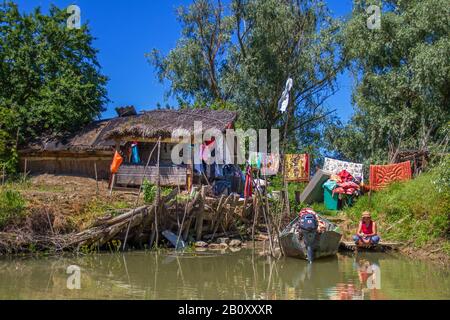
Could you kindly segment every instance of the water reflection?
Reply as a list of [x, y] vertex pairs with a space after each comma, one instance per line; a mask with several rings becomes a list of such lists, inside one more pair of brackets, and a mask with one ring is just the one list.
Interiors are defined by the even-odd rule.
[[[299, 260], [289, 258], [278, 260], [268, 257], [260, 256], [256, 250], [242, 250], [238, 252], [213, 252], [209, 251], [179, 255], [137, 252], [126, 254], [104, 254], [80, 257], [27, 259], [0, 259], [0, 299], [201, 299], [330, 299], [349, 300], [372, 299], [446, 299], [450, 298], [450, 283], [447, 270], [438, 269], [431, 265], [383, 254], [359, 254], [319, 260], [312, 264]], [[66, 268], [71, 265], [78, 265], [81, 269], [81, 290], [68, 290]]]

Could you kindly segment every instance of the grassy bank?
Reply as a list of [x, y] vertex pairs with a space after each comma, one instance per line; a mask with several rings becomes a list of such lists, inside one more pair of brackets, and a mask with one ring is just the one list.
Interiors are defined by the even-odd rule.
[[352, 226], [355, 227], [360, 219], [361, 212], [368, 210], [372, 212], [374, 217], [378, 222], [381, 235], [383, 239], [403, 242], [411, 249], [420, 249], [442, 253], [450, 258], [450, 221], [449, 217], [450, 211], [450, 156], [439, 165], [411, 181], [393, 184], [386, 189], [372, 194], [371, 199], [367, 196], [362, 197], [350, 208], [344, 210], [345, 214], [351, 221]]
[[[106, 215], [114, 216], [124, 212], [133, 206], [136, 196], [131, 193], [115, 192], [110, 198], [107, 183], [103, 181], [99, 182], [98, 187], [95, 180], [86, 178], [70, 177], [62, 177], [47, 175], [41, 175], [24, 181], [18, 180], [10, 182], [0, 187], [0, 232], [7, 232], [17, 230], [28, 230], [33, 233], [45, 234], [53, 231], [57, 233], [64, 233], [80, 231], [91, 226], [97, 219]], [[53, 222], [50, 229], [48, 221]]]

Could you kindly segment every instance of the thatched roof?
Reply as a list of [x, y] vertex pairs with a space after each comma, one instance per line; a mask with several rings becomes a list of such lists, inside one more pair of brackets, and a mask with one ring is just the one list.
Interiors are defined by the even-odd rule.
[[109, 124], [110, 120], [102, 120], [100, 121], [96, 121], [88, 125], [80, 131], [74, 134], [66, 136], [45, 136], [31, 142], [24, 148], [20, 150], [21, 153], [32, 152], [40, 152], [44, 151], [49, 152], [60, 152], [65, 151], [69, 152], [92, 151], [112, 151], [115, 145], [114, 141], [106, 139], [101, 135], [103, 131]]
[[141, 114], [115, 118], [93, 122], [77, 133], [63, 137], [43, 137], [37, 141], [32, 142], [20, 152], [40, 152], [45, 151], [52, 152], [65, 151], [69, 152], [90, 151], [112, 151], [115, 144], [114, 139], [130, 140], [133, 139], [170, 138], [173, 130], [180, 129], [187, 129], [192, 135], [194, 132], [194, 121], [201, 121], [203, 131], [213, 128], [223, 131], [233, 124], [237, 117], [237, 113], [224, 110], [216, 111], [208, 109], [184, 109], [180, 110], [154, 110], [141, 113]]
[[217, 129], [223, 132], [233, 124], [237, 117], [237, 113], [225, 110], [195, 109], [169, 110], [155, 110], [136, 115], [118, 119], [113, 128], [105, 135], [109, 138], [166, 138], [171, 138], [173, 130], [180, 129], [184, 129], [188, 131], [192, 134], [194, 133], [194, 122], [197, 121], [201, 122], [203, 131], [210, 129]]

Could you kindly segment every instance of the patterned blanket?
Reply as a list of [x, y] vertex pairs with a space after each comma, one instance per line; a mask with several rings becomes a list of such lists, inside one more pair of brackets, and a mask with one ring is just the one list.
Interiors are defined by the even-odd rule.
[[410, 180], [412, 176], [411, 165], [409, 161], [404, 162], [396, 164], [384, 165], [370, 165], [370, 190], [379, 190], [385, 187], [390, 183], [397, 181]]
[[309, 167], [309, 154], [285, 154], [286, 178], [287, 181], [300, 182], [307, 182], [310, 180]]
[[337, 174], [343, 170], [345, 170], [350, 173], [353, 177], [357, 178], [361, 178], [361, 181], [364, 181], [363, 164], [348, 162], [329, 158], [325, 158], [324, 166], [323, 170], [326, 171], [333, 173], [333, 174]]

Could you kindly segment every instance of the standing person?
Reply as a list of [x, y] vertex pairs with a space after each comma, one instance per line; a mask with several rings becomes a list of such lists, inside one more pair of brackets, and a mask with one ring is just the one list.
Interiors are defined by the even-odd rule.
[[353, 239], [357, 245], [375, 245], [379, 243], [380, 239], [377, 233], [377, 226], [376, 222], [372, 220], [370, 212], [366, 211], [362, 213], [362, 218], [360, 222], [358, 227], [357, 234], [353, 236]]

